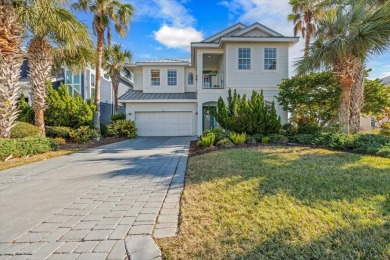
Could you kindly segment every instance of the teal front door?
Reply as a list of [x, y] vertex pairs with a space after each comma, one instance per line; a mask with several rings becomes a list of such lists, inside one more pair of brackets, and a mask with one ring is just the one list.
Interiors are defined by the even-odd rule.
[[217, 124], [215, 121], [214, 115], [209, 111], [217, 108], [214, 106], [203, 106], [203, 131], [215, 128]]

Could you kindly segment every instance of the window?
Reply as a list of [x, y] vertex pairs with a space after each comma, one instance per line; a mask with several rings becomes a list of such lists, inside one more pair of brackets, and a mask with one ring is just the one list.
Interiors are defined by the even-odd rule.
[[94, 99], [95, 95], [95, 75], [91, 73], [90, 76], [90, 98], [93, 99]]
[[176, 86], [177, 84], [177, 71], [175, 70], [168, 70], [168, 86]]
[[264, 53], [264, 70], [276, 70], [277, 59], [276, 54], [276, 48], [265, 48]]
[[70, 71], [66, 70], [65, 73], [65, 84], [67, 88], [68, 92], [71, 96], [81, 96], [81, 74], [79, 73], [74, 74]]
[[151, 85], [154, 86], [160, 86], [160, 70], [156, 69], [152, 69], [151, 72]]
[[191, 71], [188, 75], [188, 85], [193, 85], [194, 83], [194, 75]]
[[238, 51], [239, 52], [238, 59], [238, 69], [241, 70], [250, 70], [251, 68], [251, 49], [249, 48], [239, 48]]

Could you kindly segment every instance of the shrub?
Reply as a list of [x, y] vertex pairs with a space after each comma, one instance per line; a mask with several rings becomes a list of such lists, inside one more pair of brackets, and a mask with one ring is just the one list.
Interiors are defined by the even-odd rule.
[[114, 122], [120, 120], [126, 120], [126, 114], [124, 113], [115, 113], [117, 114], [112, 114], [110, 118], [112, 122]]
[[296, 134], [297, 132], [297, 127], [294, 125], [290, 123], [287, 123], [282, 126], [282, 130], [283, 134], [288, 135], [286, 136], [291, 136]]
[[23, 93], [20, 97], [18, 104], [19, 110], [18, 118], [17, 120], [21, 122], [25, 122], [27, 123], [34, 124], [34, 120], [35, 114], [33, 108], [26, 102]]
[[247, 99], [246, 95], [240, 96], [235, 89], [233, 95], [229, 88], [227, 102], [228, 100], [227, 106], [222, 96], [218, 100], [217, 109], [211, 111], [219, 125], [226, 130], [239, 133], [246, 133], [251, 135], [260, 134], [264, 134], [262, 135], [279, 133], [281, 129], [281, 125], [280, 116], [278, 118], [274, 102], [270, 107], [265, 103], [263, 92], [259, 93], [253, 90], [251, 97]]
[[73, 128], [77, 128], [81, 126], [85, 126], [90, 124], [93, 118], [94, 109], [95, 109], [93, 105], [90, 105], [86, 102], [79, 96], [74, 97], [70, 96], [65, 86], [63, 85], [60, 86], [56, 92], [49, 84], [48, 91], [47, 104], [48, 106], [45, 112], [45, 121], [47, 125], [54, 126], [64, 126]]
[[256, 141], [257, 142], [261, 143], [262, 141], [263, 135], [259, 134], [255, 134], [254, 136], [253, 134], [253, 137]]
[[126, 120], [119, 120], [112, 122], [108, 127], [107, 135], [111, 136], [122, 137], [132, 138], [136, 138], [137, 136], [137, 129], [135, 125], [134, 121]]
[[94, 129], [89, 128], [91, 127], [85, 126], [81, 126], [81, 127], [75, 130], [71, 130], [70, 133], [70, 137], [75, 141], [78, 143], [83, 143], [87, 142], [93, 138], [97, 137], [99, 136], [98, 132]]
[[230, 132], [229, 135], [229, 137], [234, 144], [239, 145], [244, 144], [246, 140], [246, 133], [240, 133]]
[[217, 142], [218, 147], [219, 146], [226, 147], [233, 147], [234, 145], [230, 139], [226, 138], [223, 139]]
[[222, 128], [216, 128], [209, 130], [205, 130], [202, 135], [206, 135], [210, 133], [214, 133], [215, 135], [215, 141], [214, 145], [215, 144], [221, 140], [227, 137], [227, 135]]
[[283, 135], [276, 134], [272, 135], [269, 135], [270, 142], [277, 143], [288, 143], [289, 139], [285, 136]]
[[210, 147], [214, 145], [215, 141], [215, 134], [212, 132], [208, 132], [210, 133], [203, 134], [200, 138], [200, 139], [197, 144], [200, 146], [206, 147]]
[[314, 134], [320, 131], [320, 128], [316, 123], [312, 122], [309, 122], [305, 123], [299, 123], [297, 129], [297, 133], [300, 134]]
[[47, 126], [46, 129], [46, 134], [48, 137], [52, 137], [54, 138], [58, 137], [63, 138], [69, 138], [70, 136], [70, 134], [71, 128], [67, 127], [55, 126]]
[[66, 142], [67, 141], [63, 138], [61, 137], [57, 137], [53, 139], [60, 144], [65, 144]]
[[247, 135], [246, 138], [246, 143], [251, 144], [253, 144], [257, 142], [255, 137], [250, 135]]
[[100, 125], [100, 131], [102, 136], [107, 136], [108, 134], [108, 126], [105, 124], [101, 122]]
[[362, 135], [357, 135], [355, 138], [355, 143], [354, 141], [356, 151], [362, 153], [374, 154], [378, 154], [382, 147], [387, 147], [390, 143], [390, 137], [387, 137], [379, 135], [365, 134], [360, 134]]
[[40, 132], [39, 128], [31, 124], [23, 122], [17, 122], [15, 126], [11, 129], [11, 138], [19, 138], [32, 137], [41, 136], [41, 132]]
[[264, 136], [263, 138], [262, 136], [261, 143], [269, 143], [271, 141], [270, 137], [266, 136]]
[[25, 137], [27, 138], [4, 139], [0, 139], [0, 160], [4, 160], [11, 155], [15, 158], [47, 152], [53, 150], [57, 148], [58, 144], [55, 140], [49, 138], [41, 137]]
[[385, 122], [387, 123], [383, 123], [381, 127], [380, 133], [383, 135], [388, 136], [390, 136], [390, 122]]

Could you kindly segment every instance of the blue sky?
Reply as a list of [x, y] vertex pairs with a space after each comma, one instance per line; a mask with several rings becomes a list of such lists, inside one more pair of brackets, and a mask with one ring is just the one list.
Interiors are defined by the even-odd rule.
[[[114, 35], [113, 41], [121, 44], [127, 49], [132, 51], [134, 61], [168, 58], [190, 58], [190, 42], [199, 41], [213, 34], [218, 32], [235, 23], [240, 22], [249, 25], [255, 22], [259, 22], [287, 36], [291, 36], [293, 25], [287, 21], [287, 15], [292, 11], [288, 0], [121, 0], [133, 5], [136, 10], [127, 38], [122, 38]], [[373, 69], [370, 75], [371, 78], [390, 76], [390, 51], [381, 56], [373, 57], [368, 63], [368, 67]], [[290, 49], [290, 56], [292, 61], [302, 55], [302, 39], [299, 44]], [[90, 26], [92, 17], [88, 14], [78, 13], [78, 18]], [[291, 64], [289, 73], [294, 74], [294, 69]]]

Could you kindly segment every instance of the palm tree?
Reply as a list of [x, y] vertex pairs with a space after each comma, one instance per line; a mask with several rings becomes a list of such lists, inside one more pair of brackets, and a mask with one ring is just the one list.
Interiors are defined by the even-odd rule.
[[317, 0], [290, 0], [290, 4], [294, 12], [288, 16], [288, 20], [294, 22], [294, 36], [296, 37], [300, 31], [303, 38], [305, 38], [305, 44], [304, 55], [306, 58], [311, 38], [315, 34], [316, 30], [316, 24], [321, 16], [323, 12], [323, 7], [322, 3]]
[[126, 50], [122, 51], [121, 46], [122, 45], [116, 44], [111, 47], [105, 48], [104, 53], [104, 68], [108, 73], [111, 77], [114, 95], [114, 110], [116, 114], [119, 110], [118, 101], [118, 90], [120, 82], [120, 78], [122, 73], [129, 77], [131, 73], [129, 69], [125, 67], [126, 63], [130, 63], [132, 55], [130, 51]]
[[386, 4], [379, 8], [367, 8], [366, 0], [351, 0], [348, 5], [339, 6], [334, 12], [330, 12], [319, 21], [319, 26], [315, 36], [315, 40], [308, 50], [308, 56], [298, 61], [298, 71], [302, 73], [323, 68], [327, 68], [332, 69], [336, 80], [340, 83], [341, 89], [341, 97], [339, 115], [340, 131], [344, 133], [349, 133], [350, 129], [349, 125], [351, 101], [351, 91], [358, 72], [364, 68], [364, 64], [367, 59], [373, 55], [381, 54], [385, 52], [390, 42], [390, 4]]
[[105, 38], [105, 33], [107, 29], [109, 42], [111, 39], [111, 23], [113, 23], [116, 31], [121, 36], [125, 36], [127, 32], [131, 18], [134, 12], [132, 5], [128, 4], [123, 4], [116, 0], [78, 0], [80, 1], [72, 5], [72, 8], [89, 12], [93, 14], [93, 32], [97, 35], [96, 58], [96, 68], [95, 97], [94, 99], [96, 110], [94, 117], [94, 127], [100, 132], [100, 89], [101, 75], [102, 59], [104, 50], [103, 49]]
[[93, 47], [88, 30], [85, 25], [78, 21], [76, 17], [63, 7], [60, 1], [52, 0], [31, 0], [23, 2], [17, 6], [20, 21], [26, 30], [27, 37], [30, 38], [28, 44], [27, 53], [29, 64], [29, 71], [28, 75], [32, 91], [31, 93], [35, 115], [35, 123], [39, 128], [44, 136], [45, 135], [44, 112], [46, 108], [47, 87], [47, 83], [52, 74], [52, 70], [56, 48], [63, 48], [69, 56], [76, 55], [82, 46], [88, 46]]
[[17, 16], [11, 3], [5, 0], [0, 0], [0, 81], [0, 138], [9, 138], [11, 129], [14, 125], [14, 120], [17, 118], [18, 110], [17, 106], [20, 88], [19, 84], [20, 72], [20, 68], [22, 64], [22, 55], [20, 47], [22, 40], [21, 36], [22, 30], [17, 20]]

